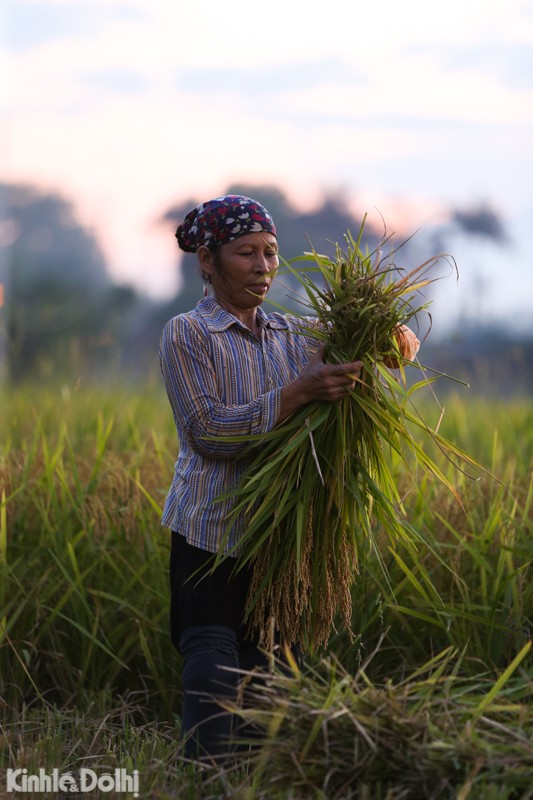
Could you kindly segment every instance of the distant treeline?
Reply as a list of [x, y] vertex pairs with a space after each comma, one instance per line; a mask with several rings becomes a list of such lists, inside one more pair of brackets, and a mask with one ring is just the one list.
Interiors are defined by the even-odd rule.
[[[164, 302], [152, 301], [129, 286], [116, 286], [110, 279], [106, 263], [96, 237], [78, 222], [71, 202], [57, 194], [44, 194], [29, 186], [0, 184], [0, 374], [4, 381], [75, 379], [142, 379], [158, 372], [157, 352], [161, 329], [168, 318], [193, 307], [203, 291], [193, 255], [182, 256], [176, 247], [176, 270], [183, 270], [180, 293]], [[436, 369], [484, 382], [498, 390], [533, 389], [533, 342], [511, 340], [501, 331], [470, 331], [467, 327], [460, 338], [425, 346], [424, 353]], [[284, 193], [275, 187], [232, 185], [225, 192], [247, 194], [263, 202], [275, 217], [283, 257], [289, 260], [314, 246], [318, 251], [333, 255], [335, 242], [341, 242], [347, 229], [356, 235], [363, 221], [350, 214], [342, 194], [326, 195], [318, 209], [303, 213], [290, 204]], [[450, 225], [468, 235], [483, 236], [504, 244], [506, 237], [502, 221], [486, 205], [475, 209], [450, 212]], [[414, 265], [445, 248], [446, 229], [434, 230], [423, 242], [408, 241], [399, 249], [400, 265]], [[280, 276], [269, 297], [289, 308], [297, 308], [295, 281], [288, 275]], [[201, 198], [192, 198], [163, 212], [160, 222], [168, 228], [169, 221], [176, 224]], [[383, 237], [383, 231], [366, 224], [364, 240], [371, 251]], [[391, 240], [391, 248], [402, 243]]]

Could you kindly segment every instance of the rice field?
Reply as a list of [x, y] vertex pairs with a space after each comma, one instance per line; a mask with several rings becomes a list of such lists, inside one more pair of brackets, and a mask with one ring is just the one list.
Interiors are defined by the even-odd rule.
[[[463, 387], [445, 397], [440, 431], [490, 471], [467, 475], [438, 452], [432, 454], [460, 495], [462, 505], [440, 482], [405, 474], [405, 467], [392, 460], [409, 518], [428, 545], [414, 561], [406, 551], [383, 548], [388, 582], [372, 552], [366, 554], [352, 593], [354, 639], [338, 625], [326, 650], [306, 659], [290, 676], [275, 672], [257, 692], [253, 707], [247, 711], [266, 731], [266, 743], [221, 770], [187, 764], [180, 754], [180, 660], [167, 635], [169, 537], [158, 521], [173, 467], [177, 443], [162, 384], [156, 379], [138, 384], [105, 387], [74, 382], [55, 387], [27, 386], [3, 391], [0, 479], [0, 797], [5, 790], [7, 769], [75, 771], [88, 764], [101, 773], [120, 768], [138, 771], [140, 798], [370, 798], [533, 798], [533, 660], [530, 648], [533, 624], [533, 408], [530, 397], [505, 402], [486, 396], [474, 397]], [[423, 401], [425, 418], [436, 426], [442, 412], [429, 395]], [[106, 791], [106, 797], [134, 797], [133, 792]]]

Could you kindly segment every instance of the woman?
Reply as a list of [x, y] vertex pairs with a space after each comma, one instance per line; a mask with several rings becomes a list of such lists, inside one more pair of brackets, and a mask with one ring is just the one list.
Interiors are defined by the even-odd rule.
[[[301, 328], [298, 319], [276, 313], [266, 314], [261, 307], [279, 267], [276, 228], [266, 208], [248, 197], [230, 195], [205, 202], [189, 212], [175, 234], [182, 251], [196, 252], [206, 291], [194, 310], [169, 320], [161, 337], [160, 362], [179, 438], [179, 453], [173, 480], [163, 512], [162, 524], [173, 529], [170, 564], [172, 641], [183, 657], [183, 733], [186, 738], [185, 753], [191, 757], [221, 757], [228, 751], [233, 721], [213, 698], [235, 698], [239, 670], [250, 670], [264, 665], [265, 659], [255, 642], [248, 640], [242, 626], [249, 576], [245, 569], [233, 574], [234, 557], [230, 557], [205, 578], [198, 579], [210, 567], [224, 536], [232, 499], [212, 502], [222, 494], [230, 494], [247, 464], [247, 441], [235, 442], [231, 437], [266, 433], [303, 406], [313, 401], [337, 402], [352, 390], [363, 366], [361, 361], [336, 365], [324, 364], [316, 342]], [[418, 350], [419, 340], [404, 326], [399, 342], [403, 358], [412, 359]], [[244, 521], [241, 517], [234, 524], [225, 550], [233, 549], [243, 531]]]

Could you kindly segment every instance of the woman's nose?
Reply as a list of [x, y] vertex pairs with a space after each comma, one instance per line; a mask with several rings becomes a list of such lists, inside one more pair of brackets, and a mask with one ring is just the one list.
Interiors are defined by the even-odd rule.
[[255, 264], [255, 270], [259, 272], [264, 273], [269, 272], [270, 269], [268, 261], [264, 254], [259, 253], [256, 259]]

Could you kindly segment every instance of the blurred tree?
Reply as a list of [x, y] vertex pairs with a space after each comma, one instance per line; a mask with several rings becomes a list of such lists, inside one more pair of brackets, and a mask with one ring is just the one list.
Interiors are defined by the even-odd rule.
[[4, 309], [6, 336], [7, 375], [16, 380], [36, 375], [44, 377], [71, 370], [86, 370], [90, 364], [100, 363], [120, 325], [116, 317], [123, 318], [135, 302], [134, 290], [113, 288], [107, 273], [105, 260], [94, 236], [77, 221], [71, 203], [56, 194], [43, 194], [28, 186], [0, 184], [0, 282], [4, 287]]
[[509, 247], [511, 242], [502, 217], [486, 201], [479, 204], [453, 210], [450, 222], [449, 239], [455, 238], [468, 248], [468, 258], [464, 258], [471, 284], [471, 290], [466, 293], [460, 320], [461, 327], [468, 326], [477, 327], [485, 322], [490, 304], [491, 287], [492, 283], [489, 270], [487, 270], [485, 262], [491, 249], [495, 247]]
[[456, 225], [464, 234], [470, 236], [475, 235], [487, 238], [498, 244], [506, 244], [510, 241], [502, 219], [497, 212], [486, 203], [481, 203], [477, 206], [463, 209], [457, 209], [452, 212], [452, 224]]
[[7, 325], [9, 374], [17, 380], [33, 372], [50, 373], [55, 362], [70, 361], [81, 354], [79, 336], [99, 335], [100, 320], [97, 314], [98, 304], [109, 287], [104, 259], [93, 236], [76, 221], [70, 203], [55, 194], [41, 194], [31, 187], [2, 184], [0, 188], [2, 196], [0, 223], [4, 232], [3, 244], [5, 249], [3, 263]]

